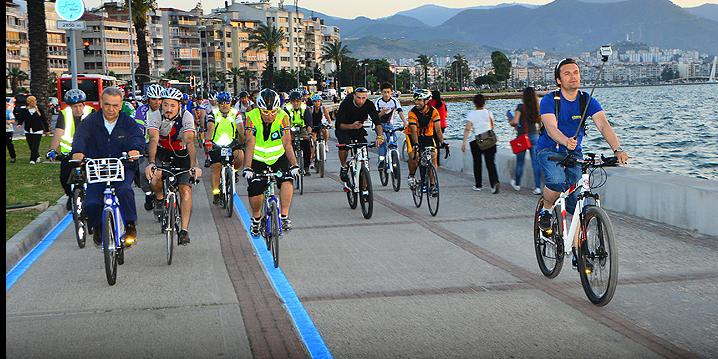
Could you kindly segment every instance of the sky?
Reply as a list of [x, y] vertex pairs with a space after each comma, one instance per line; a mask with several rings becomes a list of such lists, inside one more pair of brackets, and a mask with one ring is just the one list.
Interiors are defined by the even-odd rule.
[[[400, 11], [407, 10], [428, 4], [433, 4], [448, 7], [458, 8], [483, 5], [492, 5], [515, 2], [537, 4], [545, 4], [552, 1], [546, 0], [338, 0], [299, 0], [299, 6], [333, 16], [347, 18], [354, 18], [358, 16], [365, 16], [371, 18], [376, 18], [390, 16]], [[211, 9], [223, 6], [225, 0], [157, 0], [160, 7], [172, 7], [185, 10], [193, 9], [197, 3], [201, 1], [204, 10], [207, 14]], [[692, 7], [701, 5], [705, 3], [718, 3], [716, 0], [671, 0], [676, 4], [683, 7]], [[98, 7], [103, 1], [101, 0], [85, 0], [88, 8]], [[294, 0], [285, 0], [285, 5], [292, 5]], [[271, 0], [272, 4], [276, 5], [279, 0]]]

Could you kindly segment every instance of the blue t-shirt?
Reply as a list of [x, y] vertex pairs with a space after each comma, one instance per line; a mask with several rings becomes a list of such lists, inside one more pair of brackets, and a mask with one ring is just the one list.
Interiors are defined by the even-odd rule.
[[[581, 121], [581, 116], [579, 94], [574, 101], [570, 101], [564, 98], [561, 92], [560, 107], [560, 112], [558, 115], [558, 128], [566, 137], [573, 137], [576, 133]], [[566, 147], [558, 144], [548, 135], [547, 131], [543, 130], [536, 144], [536, 151], [546, 148], [553, 148], [561, 152], [566, 152]], [[540, 102], [540, 115], [549, 114], [555, 114], [554, 92], [552, 91], [545, 95]], [[600, 104], [595, 98], [591, 98], [590, 102], [587, 106], [587, 119], [595, 114], [603, 110]], [[577, 143], [576, 151], [581, 151], [581, 144], [584, 133], [580, 131], [577, 138]]]

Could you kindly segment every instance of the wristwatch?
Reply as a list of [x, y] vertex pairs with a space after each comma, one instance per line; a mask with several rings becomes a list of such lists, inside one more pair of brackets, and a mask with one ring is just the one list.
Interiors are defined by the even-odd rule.
[[618, 153], [619, 152], [624, 152], [622, 148], [619, 146], [617, 149], [613, 150], [614, 154]]

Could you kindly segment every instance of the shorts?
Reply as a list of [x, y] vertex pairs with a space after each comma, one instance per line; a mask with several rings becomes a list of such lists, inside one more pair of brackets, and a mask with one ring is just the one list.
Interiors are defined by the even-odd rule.
[[[545, 180], [545, 186], [551, 190], [558, 192], [562, 192], [567, 190], [581, 178], [581, 167], [577, 166], [565, 168], [556, 161], [549, 160], [549, 157], [560, 156], [565, 156], [567, 152], [559, 152], [552, 148], [545, 148], [538, 150], [537, 161], [544, 174]], [[567, 212], [573, 213], [577, 200], [578, 191], [575, 191], [572, 195], [567, 198]], [[570, 151], [577, 159], [583, 159], [581, 151]]]
[[[418, 144], [420, 148], [430, 147], [434, 146], [435, 148], [436, 144], [434, 140], [434, 137], [430, 136], [418, 136]], [[411, 153], [413, 152], [413, 148], [410, 145], [407, 149], [408, 152]]]
[[[281, 170], [283, 173], [282, 177], [278, 178], [277, 181], [279, 185], [288, 181], [292, 182], [293, 178], [289, 171], [289, 162], [286, 154], [278, 158], [276, 162], [270, 166], [263, 162], [254, 160], [253, 159], [251, 167], [255, 174], [263, 173], [266, 170], [273, 170], [271, 171]], [[263, 194], [268, 184], [268, 180], [265, 178], [254, 178], [249, 180], [247, 190], [249, 197], [254, 197]]]
[[[342, 130], [336, 130], [335, 134], [337, 138], [337, 142], [340, 144], [349, 144], [355, 142], [366, 142], [366, 131], [363, 129], [359, 130], [348, 131]], [[339, 148], [340, 151], [347, 151], [343, 148]]]
[[[170, 167], [182, 168], [182, 170], [187, 170], [191, 168], [191, 161], [186, 149], [174, 151], [166, 149], [158, 146], [156, 156], [156, 166], [167, 165]], [[189, 171], [177, 176], [177, 185], [191, 185], [190, 176]], [[167, 175], [165, 172], [163, 176]]]
[[[220, 163], [222, 162], [221, 152], [221, 148], [220, 147], [216, 147], [212, 149], [209, 153], [211, 164]], [[244, 145], [239, 142], [240, 141], [235, 140], [230, 144], [233, 153], [238, 150], [242, 150], [244, 149]]]

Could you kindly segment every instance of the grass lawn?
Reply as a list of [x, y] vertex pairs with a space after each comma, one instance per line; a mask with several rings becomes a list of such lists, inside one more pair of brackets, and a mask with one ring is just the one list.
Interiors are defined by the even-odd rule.
[[[44, 162], [33, 165], [29, 164], [30, 152], [25, 139], [13, 141], [17, 155], [17, 163], [10, 163], [10, 156], [6, 154], [6, 205], [23, 204], [33, 204], [47, 201], [52, 206], [64, 193], [59, 181], [59, 163], [50, 163]], [[6, 241], [23, 228], [39, 215], [40, 211], [23, 211], [19, 212], [6, 212]], [[49, 149], [52, 137], [43, 137], [40, 147], [41, 157]]]

